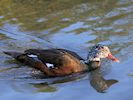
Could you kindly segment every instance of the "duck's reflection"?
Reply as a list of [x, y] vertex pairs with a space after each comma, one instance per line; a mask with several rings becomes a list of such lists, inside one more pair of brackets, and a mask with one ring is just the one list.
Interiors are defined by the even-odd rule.
[[[108, 80], [104, 79], [103, 75], [100, 69], [101, 68], [98, 68], [94, 70], [89, 72], [89, 79], [89, 81], [92, 87], [98, 92], [102, 93], [106, 92], [107, 89], [112, 85], [118, 82], [119, 81], [114, 79], [110, 79]], [[32, 83], [32, 87], [33, 86], [39, 89], [40, 90], [44, 89], [42, 90], [44, 91], [45, 89], [45, 91], [54, 84], [57, 84], [69, 82], [82, 79], [85, 77], [86, 78], [88, 78], [87, 74], [88, 74], [88, 73], [84, 73], [85, 74], [78, 74], [70, 76], [63, 77], [61, 78], [57, 78], [53, 79], [53, 81], [46, 84], [47, 83], [43, 84], [45, 83]]]
[[100, 68], [98, 68], [90, 72], [90, 76], [89, 80], [92, 87], [98, 92], [104, 93], [105, 91], [106, 90], [112, 85], [118, 82], [119, 81], [114, 79], [110, 79], [108, 80], [104, 79], [103, 75], [100, 70]]
[[63, 83], [75, 81], [83, 79], [86, 75], [86, 73], [81, 73], [83, 74], [79, 73], [78, 73], [71, 75], [62, 77], [58, 77], [54, 78], [46, 79], [45, 82], [34, 83], [30, 83], [30, 85], [31, 85], [36, 88], [37, 88], [38, 93], [39, 92], [43, 92], [41, 91], [46, 92], [53, 92], [57, 91], [57, 87], [53, 86], [56, 84], [63, 84]]
[[[32, 85], [32, 89], [34, 87], [36, 92], [54, 92], [58, 91], [58, 88], [54, 85], [57, 84], [63, 84], [63, 83], [75, 81], [80, 80], [80, 81], [86, 79], [88, 79], [88, 83], [89, 81], [90, 83], [90, 85], [98, 92], [102, 93], [106, 92], [107, 89], [114, 84], [118, 82], [118, 81], [114, 79], [110, 79], [108, 80], [104, 79], [103, 74], [104, 73], [102, 73], [100, 68], [96, 68], [98, 69], [93, 70], [88, 73], [89, 72], [83, 73], [79, 73], [68, 76], [63, 77], [49, 78], [44, 79], [44, 77], [42, 76], [40, 76], [40, 79], [38, 75], [36, 76], [32, 76], [36, 79], [34, 80], [33, 78], [33, 80], [30, 78], [31, 81], [29, 82], [22, 82], [22, 83], [20, 82], [18, 86], [18, 83], [16, 82], [14, 83], [17, 83], [17, 85], [13, 85], [14, 89], [17, 90], [18, 90], [18, 88], [22, 91], [30, 90], [28, 89], [31, 88]], [[29, 85], [28, 87], [30, 88], [27, 88], [27, 86], [28, 84]], [[88, 78], [88, 74], [89, 74], [89, 78]], [[22, 89], [19, 88], [21, 87]]]

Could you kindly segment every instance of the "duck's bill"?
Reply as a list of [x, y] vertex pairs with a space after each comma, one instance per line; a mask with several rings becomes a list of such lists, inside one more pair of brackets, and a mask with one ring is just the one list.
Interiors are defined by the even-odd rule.
[[109, 53], [107, 58], [115, 62], [120, 62], [120, 60], [119, 59], [115, 57], [110, 53], [110, 55]]

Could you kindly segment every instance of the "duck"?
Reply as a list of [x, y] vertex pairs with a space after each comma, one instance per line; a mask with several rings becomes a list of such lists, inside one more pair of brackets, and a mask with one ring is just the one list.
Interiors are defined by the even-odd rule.
[[92, 46], [88, 54], [87, 59], [84, 59], [81, 57], [75, 52], [69, 50], [63, 49], [54, 48], [50, 49], [30, 49], [23, 51], [25, 52], [8, 51], [4, 51], [4, 53], [14, 58], [18, 61], [22, 63], [35, 68], [39, 70], [45, 74], [46, 76], [51, 77], [58, 77], [63, 76], [70, 75], [74, 73], [78, 73], [88, 71], [90, 71], [100, 67], [102, 57], [103, 58], [107, 58], [113, 61], [118, 62], [119, 62], [119, 59], [112, 55], [109, 48], [106, 46], [101, 44], [97, 44], [93, 46]]

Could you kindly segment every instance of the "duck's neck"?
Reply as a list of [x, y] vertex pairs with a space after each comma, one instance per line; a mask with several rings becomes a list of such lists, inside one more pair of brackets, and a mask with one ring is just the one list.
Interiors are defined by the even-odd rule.
[[101, 62], [99, 61], [89, 61], [84, 63], [88, 66], [88, 70], [91, 71], [96, 69], [100, 67]]

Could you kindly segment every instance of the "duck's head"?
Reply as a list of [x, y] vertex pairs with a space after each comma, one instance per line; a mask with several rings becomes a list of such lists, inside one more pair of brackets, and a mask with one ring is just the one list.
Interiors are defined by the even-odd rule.
[[98, 44], [94, 46], [90, 49], [87, 59], [87, 62], [93, 61], [91, 62], [95, 61], [99, 61], [100, 63], [101, 58], [107, 58], [111, 60], [116, 62], [120, 62], [118, 58], [114, 57], [107, 46], [99, 44]]

